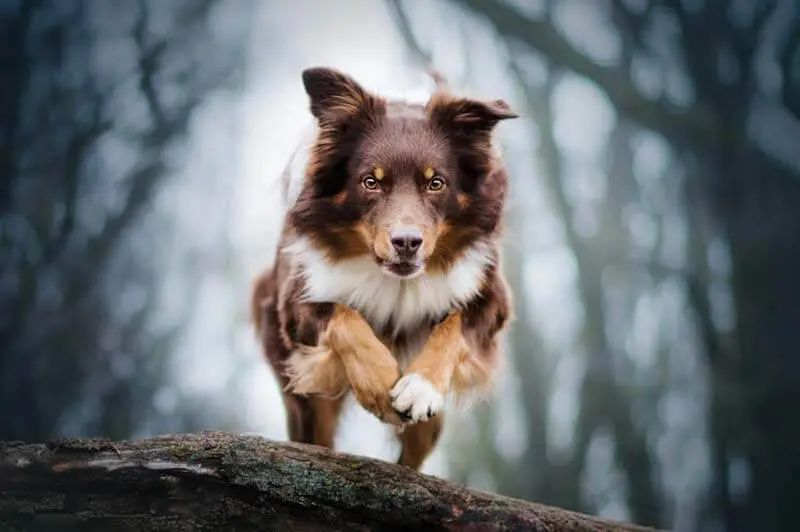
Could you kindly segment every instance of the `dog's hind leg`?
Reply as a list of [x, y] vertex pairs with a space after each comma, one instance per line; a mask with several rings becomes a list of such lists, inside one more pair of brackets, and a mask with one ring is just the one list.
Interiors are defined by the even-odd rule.
[[300, 443], [312, 444], [330, 448], [334, 447], [334, 439], [338, 424], [344, 397], [332, 398], [313, 396], [302, 396], [286, 393], [283, 398], [286, 405], [288, 436], [290, 441]]
[[444, 417], [443, 412], [425, 421], [407, 425], [399, 435], [399, 439], [401, 443], [401, 451], [397, 464], [404, 465], [419, 470], [423, 464], [435, 447], [441, 435], [443, 429]]

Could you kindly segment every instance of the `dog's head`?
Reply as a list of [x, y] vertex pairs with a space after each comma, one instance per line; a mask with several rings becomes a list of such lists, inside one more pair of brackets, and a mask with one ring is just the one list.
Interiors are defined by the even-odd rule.
[[349, 76], [329, 68], [313, 68], [303, 71], [303, 82], [310, 101], [310, 109], [318, 123], [318, 135], [310, 155], [302, 192], [288, 215], [296, 233], [309, 237], [332, 261], [370, 254], [388, 275], [411, 278], [425, 271], [445, 271], [465, 252], [482, 239], [490, 238], [498, 231], [507, 185], [505, 171], [492, 147], [492, 132], [500, 121], [517, 116], [503, 100], [485, 101], [456, 97], [440, 89], [423, 105], [387, 100], [367, 91]]

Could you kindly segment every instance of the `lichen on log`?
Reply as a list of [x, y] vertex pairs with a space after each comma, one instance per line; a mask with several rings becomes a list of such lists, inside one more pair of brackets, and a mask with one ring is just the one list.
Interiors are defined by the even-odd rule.
[[482, 530], [630, 532], [651, 530], [474, 490], [383, 461], [335, 452], [314, 446], [272, 442], [257, 436], [209, 432], [198, 434], [163, 436], [132, 442], [85, 439], [63, 440], [44, 444], [0, 443], [0, 529], [4, 531], [137, 531], [273, 530], [280, 531], [389, 530]]

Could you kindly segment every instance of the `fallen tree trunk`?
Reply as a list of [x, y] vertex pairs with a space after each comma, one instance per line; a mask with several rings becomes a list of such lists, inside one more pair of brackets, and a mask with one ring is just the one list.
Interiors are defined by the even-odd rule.
[[240, 436], [217, 432], [159, 437], [135, 442], [110, 442], [106, 440], [68, 440], [44, 444], [0, 443], [0, 527], [3, 531], [32, 530], [172, 531], [233, 530], [325, 531], [338, 530], [429, 530], [626, 531], [649, 530], [558, 509], [466, 489], [462, 486], [381, 461], [347, 455], [312, 446], [271, 442], [256, 436]]

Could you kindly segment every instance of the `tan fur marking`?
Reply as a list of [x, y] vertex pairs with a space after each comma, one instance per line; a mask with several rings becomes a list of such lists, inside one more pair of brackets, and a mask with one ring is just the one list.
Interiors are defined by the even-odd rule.
[[493, 368], [479, 357], [470, 354], [459, 364], [458, 364], [451, 380], [451, 394], [458, 400], [460, 396], [469, 396], [468, 399], [477, 400], [481, 400], [488, 396], [491, 390]]
[[360, 256], [369, 252], [371, 239], [362, 223], [351, 228], [335, 228], [331, 229], [329, 236], [336, 239], [336, 244], [334, 247], [327, 249], [325, 253], [328, 259], [334, 261]]
[[376, 336], [369, 325], [358, 312], [342, 305], [337, 305], [319, 347], [309, 348], [302, 354], [296, 354], [289, 360], [290, 389], [295, 393], [308, 393], [335, 396], [349, 385], [353, 390], [356, 400], [367, 410], [385, 422], [397, 425], [402, 425], [400, 418], [390, 405], [389, 392], [401, 375], [396, 361], [389, 350]]
[[424, 227], [422, 231], [423, 235], [422, 256], [424, 260], [430, 257], [436, 248], [437, 236], [436, 231], [428, 227]]
[[433, 178], [435, 176], [435, 172], [433, 168], [431, 167], [426, 167], [424, 170], [423, 174], [425, 178], [429, 180]]
[[338, 258], [356, 257], [368, 252], [369, 248], [367, 243], [364, 239], [364, 233], [360, 226], [356, 226], [355, 228], [343, 230], [339, 235], [340, 239], [338, 253]]
[[390, 404], [389, 392], [400, 376], [399, 365], [386, 346], [378, 339], [370, 326], [358, 312], [343, 305], [337, 305], [326, 333], [326, 341], [332, 351], [336, 353], [343, 364], [351, 387], [358, 402], [366, 409], [385, 422], [399, 425], [403, 423]]
[[349, 86], [347, 92], [343, 94], [331, 95], [329, 98], [326, 111], [333, 114], [339, 114], [347, 116], [352, 116], [357, 115], [368, 102], [369, 97], [360, 90]]
[[390, 404], [389, 392], [400, 376], [398, 364], [388, 349], [376, 336], [369, 325], [358, 312], [342, 305], [337, 305], [319, 346], [305, 347], [291, 356], [287, 362], [286, 374], [289, 378], [287, 390], [297, 394], [312, 394], [330, 398], [339, 397], [347, 391], [348, 385], [352, 389], [356, 399], [364, 408], [385, 422], [401, 426], [401, 420]]
[[380, 181], [380, 180], [384, 179], [385, 175], [384, 169], [381, 167], [375, 167], [373, 171], [373, 175], [376, 179]]
[[449, 391], [452, 380], [457, 368], [466, 358], [469, 354], [469, 349], [462, 333], [462, 318], [460, 310], [452, 313], [442, 322], [436, 326], [421, 351], [408, 367], [406, 374], [417, 373], [426, 378], [443, 396]]
[[[393, 254], [393, 250], [391, 242], [390, 233], [389, 229], [381, 227], [375, 229], [374, 237], [372, 237], [373, 242], [373, 250], [377, 256], [384, 260], [390, 261]], [[423, 226], [422, 230], [423, 238], [423, 243], [421, 251], [421, 258], [426, 259], [432, 255], [436, 248], [437, 236], [436, 232], [431, 228], [427, 226]]]
[[392, 250], [391, 241], [388, 228], [381, 227], [375, 229], [373, 239], [373, 250], [376, 256], [384, 260], [390, 260], [393, 252]]
[[303, 395], [318, 395], [324, 397], [333, 398], [341, 396], [347, 391], [348, 383], [344, 368], [336, 356], [327, 345], [321, 344], [317, 346], [303, 346], [287, 358], [285, 373], [289, 380], [286, 389], [293, 393]]
[[435, 242], [436, 247], [428, 257], [427, 270], [432, 273], [444, 273], [450, 270], [457, 260], [463, 256], [464, 247], [464, 243], [475, 230], [470, 227], [464, 227], [454, 226], [446, 222], [439, 225], [439, 233]]
[[369, 249], [374, 238], [374, 234], [375, 230], [374, 226], [372, 226], [362, 221], [356, 224], [353, 228], [353, 232], [358, 235], [362, 242], [365, 247]]

